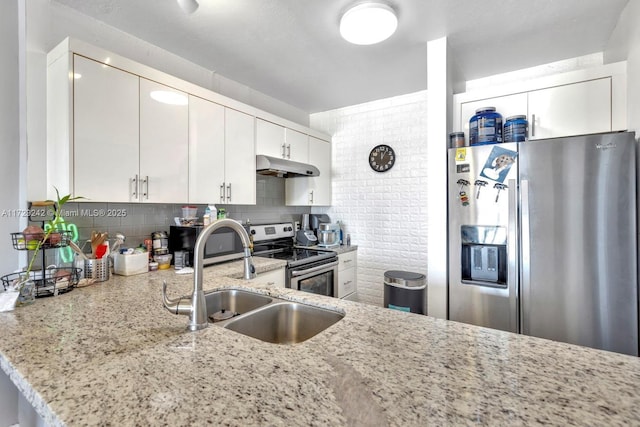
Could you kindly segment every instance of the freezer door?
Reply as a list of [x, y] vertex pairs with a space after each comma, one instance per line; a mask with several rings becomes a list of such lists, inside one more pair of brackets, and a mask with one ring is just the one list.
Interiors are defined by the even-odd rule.
[[497, 144], [449, 150], [448, 202], [449, 266], [449, 319], [475, 325], [516, 332], [518, 327], [517, 312], [517, 254], [516, 241], [517, 200], [516, 193], [517, 161], [517, 144]]
[[521, 203], [522, 252], [521, 267], [521, 327], [524, 334], [634, 355], [638, 355], [638, 317], [636, 223], [636, 160], [634, 135], [630, 132], [533, 141], [519, 144]]

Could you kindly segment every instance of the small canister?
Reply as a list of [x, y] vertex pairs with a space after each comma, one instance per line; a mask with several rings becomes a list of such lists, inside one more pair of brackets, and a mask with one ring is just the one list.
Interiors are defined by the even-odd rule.
[[168, 237], [166, 232], [162, 231], [157, 231], [152, 233], [153, 251], [153, 255], [164, 255], [168, 254]]
[[507, 118], [504, 125], [504, 130], [503, 134], [504, 138], [504, 142], [522, 142], [528, 140], [528, 122], [525, 115], [515, 115]]
[[465, 145], [465, 137], [464, 132], [453, 132], [449, 134], [449, 148], [455, 148], [464, 147]]
[[502, 136], [503, 124], [502, 115], [496, 112], [496, 107], [483, 107], [476, 110], [476, 114], [470, 119], [469, 126], [469, 141], [470, 145], [479, 145], [501, 143], [503, 142]]

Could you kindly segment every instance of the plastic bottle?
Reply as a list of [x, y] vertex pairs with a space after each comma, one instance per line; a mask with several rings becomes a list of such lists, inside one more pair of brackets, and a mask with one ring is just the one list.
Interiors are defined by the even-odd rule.
[[476, 114], [470, 119], [469, 126], [469, 139], [470, 145], [478, 145], [502, 143], [502, 138], [503, 124], [501, 114], [497, 113], [495, 107], [483, 107], [476, 110]]

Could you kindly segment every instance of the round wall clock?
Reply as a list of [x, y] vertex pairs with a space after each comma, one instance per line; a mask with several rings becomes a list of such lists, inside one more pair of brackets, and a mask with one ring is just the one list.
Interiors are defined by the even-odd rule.
[[395, 152], [389, 145], [382, 144], [373, 148], [369, 156], [369, 162], [370, 166], [374, 171], [379, 172], [385, 172], [391, 169], [394, 165], [396, 158]]

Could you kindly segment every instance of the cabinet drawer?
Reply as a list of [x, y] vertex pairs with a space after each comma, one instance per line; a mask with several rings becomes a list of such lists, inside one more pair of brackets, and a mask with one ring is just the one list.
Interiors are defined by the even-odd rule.
[[284, 268], [280, 268], [278, 269], [269, 271], [257, 274], [255, 281], [267, 284], [270, 286], [274, 286], [284, 288], [285, 286], [285, 277]]
[[338, 298], [343, 298], [348, 295], [356, 291], [356, 268], [349, 268], [344, 270], [340, 270], [338, 276]]
[[339, 255], [339, 271], [350, 268], [355, 268], [357, 261], [357, 251], [353, 251], [345, 253]]

